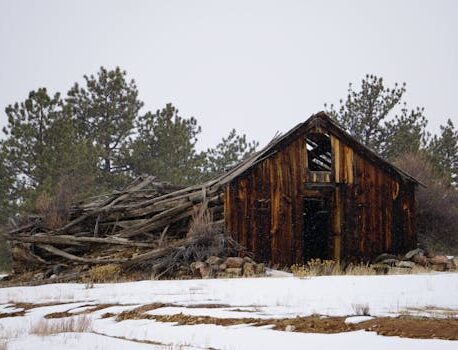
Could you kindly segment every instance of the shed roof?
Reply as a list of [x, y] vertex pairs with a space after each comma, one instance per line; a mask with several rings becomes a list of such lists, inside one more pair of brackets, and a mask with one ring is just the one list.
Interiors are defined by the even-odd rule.
[[315, 123], [319, 123], [321, 127], [351, 147], [359, 154], [375, 164], [392, 176], [402, 181], [424, 186], [421, 182], [403, 170], [392, 164], [358, 141], [346, 131], [338, 123], [333, 120], [323, 111], [313, 115], [305, 121], [297, 125], [284, 134], [273, 138], [264, 148], [259, 151], [254, 153], [214, 181], [221, 185], [224, 185], [243, 174], [250, 169], [265, 159], [273, 155], [283, 146], [295, 139], [295, 136], [302, 134]]

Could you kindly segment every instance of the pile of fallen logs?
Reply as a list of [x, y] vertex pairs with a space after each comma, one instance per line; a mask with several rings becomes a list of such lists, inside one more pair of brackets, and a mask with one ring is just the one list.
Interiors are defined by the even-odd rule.
[[82, 276], [94, 265], [117, 264], [125, 271], [147, 271], [156, 276], [168, 275], [182, 265], [205, 259], [212, 255], [237, 255], [243, 248], [224, 233], [223, 216], [223, 192], [217, 180], [201, 185], [183, 188], [164, 183], [155, 182], [153, 176], [139, 177], [124, 190], [93, 198], [88, 201], [75, 204], [69, 208], [66, 221], [61, 227], [55, 228], [46, 227], [46, 218], [36, 217], [25, 225], [14, 229], [3, 235], [12, 245], [13, 270], [17, 275], [29, 271], [45, 271], [45, 277], [56, 276], [56, 265], [63, 281], [68, 274], [68, 279], [74, 280]]

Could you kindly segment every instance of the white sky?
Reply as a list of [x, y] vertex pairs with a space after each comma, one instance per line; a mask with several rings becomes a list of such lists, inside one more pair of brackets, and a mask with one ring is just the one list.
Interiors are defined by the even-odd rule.
[[137, 82], [141, 98], [148, 109], [157, 110], [170, 101], [180, 109], [182, 116], [195, 116], [203, 128], [200, 147], [213, 146], [233, 127], [264, 144], [278, 131], [285, 131], [322, 109], [324, 102], [336, 102], [346, 95], [348, 83], [353, 82], [356, 87], [367, 72], [383, 76], [388, 84], [406, 81], [408, 92], [406, 99], [410, 107], [424, 106], [433, 132], [449, 117], [458, 125], [458, 1], [386, 1], [266, 1], [185, 1], [44, 1], [0, 0], [0, 127], [6, 124], [4, 109], [10, 103], [24, 100], [30, 90], [45, 86], [51, 92], [59, 91], [65, 94], [75, 81], [81, 82], [84, 74], [96, 73], [101, 64], [109, 69], [119, 65]]

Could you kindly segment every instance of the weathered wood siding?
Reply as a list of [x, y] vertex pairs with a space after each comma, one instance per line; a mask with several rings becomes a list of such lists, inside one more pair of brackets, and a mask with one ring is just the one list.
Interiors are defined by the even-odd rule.
[[255, 259], [281, 264], [290, 264], [294, 262], [302, 262], [303, 241], [302, 237], [303, 225], [303, 205], [302, 201], [303, 191], [303, 183], [306, 160], [305, 142], [303, 138], [299, 138], [288, 146], [260, 163], [246, 173], [241, 177], [234, 180], [226, 187], [225, 200], [225, 218], [227, 227], [237, 241], [244, 245], [255, 254]]
[[[350, 260], [369, 259], [383, 252], [402, 252], [415, 246], [414, 213], [414, 185], [403, 184], [336, 137], [331, 134], [332, 156], [332, 173], [312, 172], [307, 169], [307, 154], [305, 142], [305, 134], [301, 134], [290, 142], [277, 149], [275, 153], [250, 169], [225, 187], [225, 215], [226, 227], [233, 235], [235, 239], [254, 253], [257, 260], [283, 265], [295, 263], [303, 263], [303, 248], [305, 243], [303, 237], [303, 199], [306, 194], [306, 184], [320, 185], [333, 186], [331, 198], [331, 214], [329, 251], [333, 258]], [[319, 195], [320, 188], [307, 191]]]

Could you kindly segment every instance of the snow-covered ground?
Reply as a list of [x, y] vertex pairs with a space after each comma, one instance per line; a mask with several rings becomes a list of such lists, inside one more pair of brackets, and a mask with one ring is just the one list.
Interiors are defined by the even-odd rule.
[[[233, 279], [173, 281], [147, 281], [112, 284], [100, 284], [88, 289], [84, 284], [59, 284], [30, 287], [16, 287], [0, 289], [0, 315], [20, 311], [21, 307], [11, 308], [14, 303], [66, 303], [55, 305], [31, 308], [22, 316], [0, 318], [0, 338], [8, 342], [7, 349], [156, 349], [293, 349], [328, 349], [333, 346], [342, 349], [457, 349], [458, 342], [433, 339], [428, 340], [381, 336], [373, 332], [359, 331], [334, 334], [320, 334], [277, 331], [268, 326], [258, 327], [247, 325], [220, 326], [211, 324], [179, 325], [146, 319], [132, 319], [116, 322], [113, 317], [101, 318], [102, 314], [111, 313], [115, 314], [151, 303], [171, 304], [145, 312], [150, 315], [170, 315], [182, 313], [188, 315], [222, 318], [236, 318], [277, 319], [316, 314], [331, 316], [349, 316], [357, 314], [357, 306], [366, 306], [371, 316], [395, 316], [406, 313], [427, 316], [440, 316], [442, 311], [447, 313], [447, 317], [458, 317], [458, 273], [438, 273], [421, 275], [357, 276], [335, 276], [301, 279], [292, 277], [274, 278]], [[92, 333], [64, 333], [48, 336], [31, 335], [31, 330], [46, 314], [71, 310], [74, 314], [86, 310], [88, 305], [111, 304], [117, 305], [86, 314], [92, 319]], [[365, 319], [349, 318], [347, 323], [357, 323]]]

